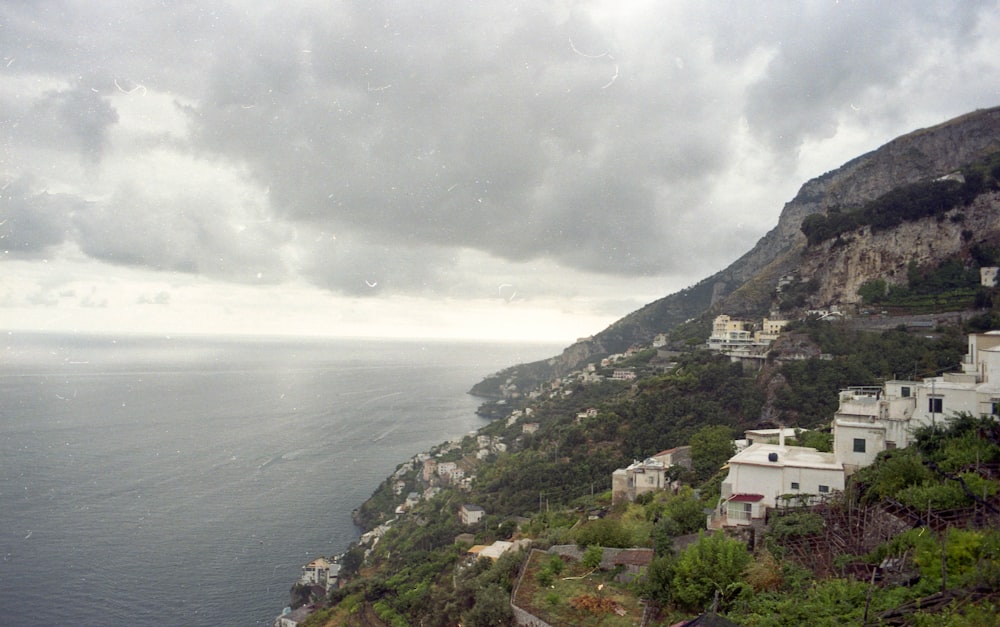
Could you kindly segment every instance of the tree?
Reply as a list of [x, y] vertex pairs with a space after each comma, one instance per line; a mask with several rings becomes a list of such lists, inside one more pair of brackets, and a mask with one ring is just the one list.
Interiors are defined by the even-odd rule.
[[690, 442], [693, 471], [698, 481], [704, 481], [710, 477], [735, 454], [735, 449], [730, 428], [722, 425], [705, 426], [693, 435]]
[[599, 566], [603, 559], [603, 548], [596, 545], [587, 547], [582, 559], [582, 563], [588, 568], [595, 568]]
[[832, 452], [833, 438], [832, 433], [813, 430], [806, 431], [796, 430], [795, 436], [800, 446], [814, 448], [821, 452]]
[[476, 592], [474, 607], [463, 615], [462, 624], [477, 627], [507, 625], [513, 617], [508, 593], [498, 585], [491, 584]]
[[887, 286], [884, 279], [878, 278], [867, 281], [859, 287], [857, 291], [858, 295], [862, 297], [864, 303], [869, 304], [877, 303], [883, 300], [887, 293]]
[[653, 600], [662, 604], [667, 604], [673, 601], [673, 581], [675, 574], [675, 561], [673, 556], [667, 555], [654, 558], [650, 565], [645, 578], [639, 585], [639, 593], [643, 598]]
[[676, 526], [676, 531], [673, 535], [681, 535], [694, 532], [704, 528], [706, 514], [702, 502], [697, 499], [693, 490], [689, 487], [685, 487], [682, 491], [667, 502], [664, 509], [664, 513]]
[[673, 589], [677, 600], [693, 611], [699, 611], [708, 607], [717, 597], [721, 606], [734, 598], [739, 589], [744, 571], [752, 560], [745, 544], [722, 533], [715, 533], [707, 536], [703, 535], [680, 555], [676, 563], [673, 581]]

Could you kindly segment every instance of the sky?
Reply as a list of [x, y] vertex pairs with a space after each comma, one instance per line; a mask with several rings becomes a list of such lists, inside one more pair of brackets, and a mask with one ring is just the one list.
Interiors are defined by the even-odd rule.
[[0, 330], [92, 333], [316, 335], [572, 342], [667, 294], [683, 289], [729, 265], [776, 225], [782, 207], [805, 182], [904, 133], [1000, 103], [1000, 2], [705, 2], [621, 0], [297, 1], [5, 0], [0, 15]]

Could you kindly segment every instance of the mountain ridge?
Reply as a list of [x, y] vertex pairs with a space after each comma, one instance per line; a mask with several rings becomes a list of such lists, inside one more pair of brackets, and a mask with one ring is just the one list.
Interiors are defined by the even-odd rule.
[[656, 300], [623, 317], [595, 335], [577, 341], [552, 358], [531, 363], [515, 365], [481, 381], [470, 390], [471, 394], [488, 398], [516, 397], [543, 381], [572, 371], [588, 361], [622, 351], [634, 344], [649, 343], [657, 333], [668, 332], [687, 320], [721, 311], [735, 315], [766, 313], [778, 278], [800, 268], [808, 244], [800, 226], [807, 216], [842, 208], [856, 208], [900, 186], [947, 175], [976, 159], [1000, 150], [1000, 106], [971, 112], [931, 127], [914, 130], [891, 141], [803, 184], [794, 198], [784, 205], [777, 224], [760, 239], [754, 247], [724, 269], [689, 287]]

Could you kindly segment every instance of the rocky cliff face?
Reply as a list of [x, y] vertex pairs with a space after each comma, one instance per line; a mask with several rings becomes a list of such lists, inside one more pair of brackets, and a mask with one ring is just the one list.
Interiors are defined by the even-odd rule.
[[717, 275], [730, 286], [726, 296], [718, 300], [716, 309], [726, 309], [738, 313], [750, 312], [764, 305], [759, 294], [760, 289], [754, 289], [755, 279], [768, 283], [772, 290], [778, 276], [798, 267], [806, 243], [800, 227], [805, 216], [828, 211], [831, 207], [852, 208], [873, 200], [899, 186], [945, 175], [978, 158], [1000, 150], [1000, 106], [968, 114], [928, 129], [922, 129], [897, 138], [876, 150], [854, 159], [837, 169], [805, 183], [794, 199], [784, 206], [777, 226], [764, 236], [753, 249]]
[[898, 234], [872, 236], [869, 232], [858, 234], [844, 250], [817, 250], [804, 259], [806, 240], [800, 229], [804, 217], [836, 207], [851, 208], [872, 200], [902, 185], [945, 175], [976, 159], [1000, 150], [1000, 106], [968, 114], [936, 126], [912, 132], [802, 185], [796, 197], [784, 206], [777, 225], [749, 251], [730, 266], [692, 287], [658, 300], [626, 316], [594, 336], [569, 347], [562, 354], [544, 362], [514, 367], [476, 386], [472, 392], [486, 396], [499, 396], [495, 381], [513, 381], [516, 388], [525, 389], [537, 381], [563, 374], [603, 355], [622, 351], [634, 343], [648, 343], [656, 333], [668, 331], [688, 318], [724, 311], [736, 315], [765, 313], [779, 276], [800, 269], [803, 276], [817, 276], [823, 286], [816, 299], [826, 304], [856, 297], [857, 286], [876, 275], [891, 280], [903, 272], [910, 259], [939, 259], [938, 252], [960, 249], [961, 231], [981, 228], [972, 222], [965, 226], [949, 220], [933, 224], [927, 221], [901, 227]]
[[978, 243], [994, 244], [1000, 240], [1000, 193], [989, 193], [978, 197], [970, 206], [953, 209], [941, 219], [929, 218], [915, 222], [904, 223], [892, 230], [875, 233], [868, 227], [842, 237], [840, 241], [831, 240], [811, 248], [803, 255], [799, 268], [802, 276], [818, 279], [819, 291], [812, 296], [812, 306], [825, 307], [832, 304], [855, 304], [859, 302], [858, 288], [869, 280], [881, 278], [888, 284], [905, 284], [907, 280], [907, 268], [911, 260], [922, 266], [936, 265], [952, 257], [967, 257], [970, 247]]

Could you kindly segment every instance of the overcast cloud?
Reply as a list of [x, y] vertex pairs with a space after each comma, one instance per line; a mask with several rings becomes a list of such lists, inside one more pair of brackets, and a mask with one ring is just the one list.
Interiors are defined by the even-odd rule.
[[559, 341], [594, 332], [640, 305], [698, 281], [745, 253], [776, 222], [782, 206], [804, 181], [908, 131], [1000, 102], [1000, 9], [997, 2], [579, 2], [252, 2], [66, 2], [5, 2], [0, 8], [0, 247], [0, 314], [10, 328], [103, 330], [287, 332], [552, 338]]

